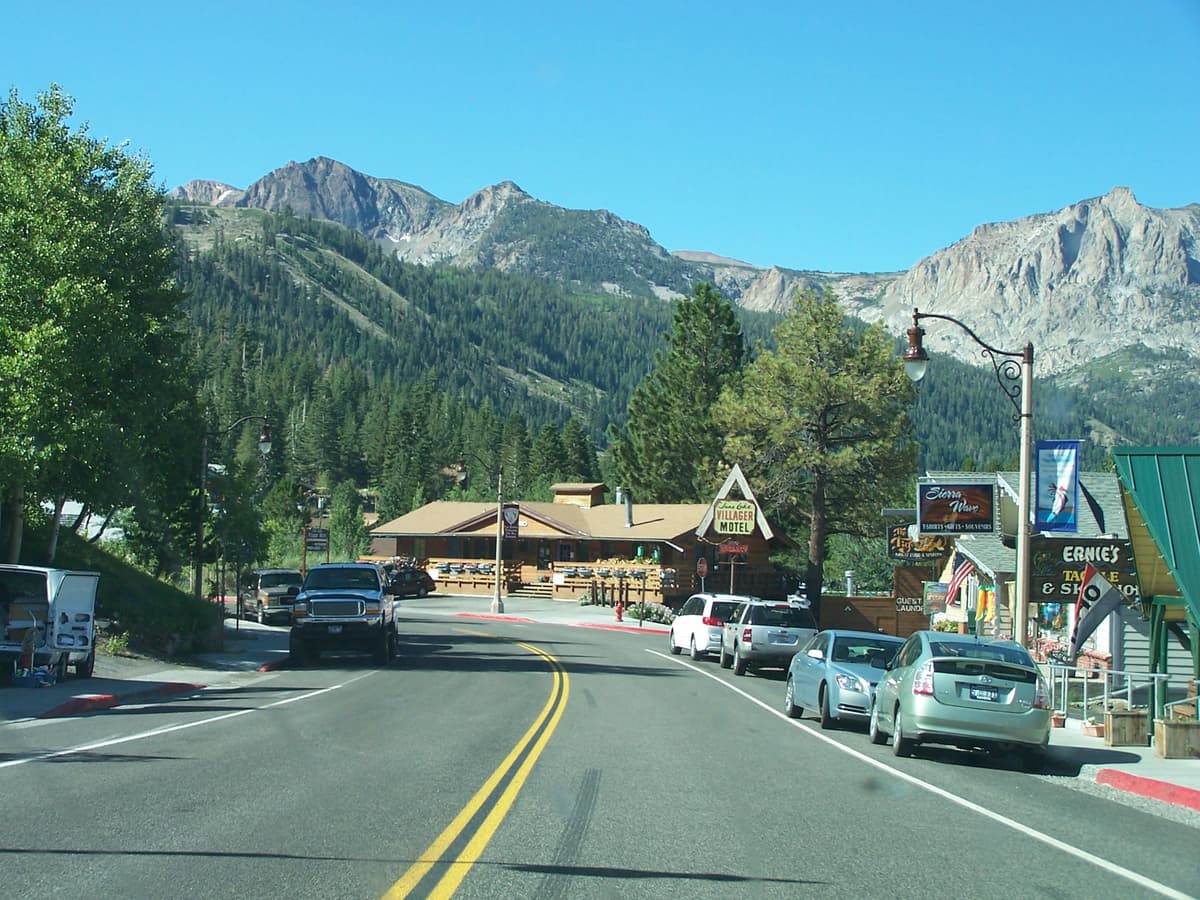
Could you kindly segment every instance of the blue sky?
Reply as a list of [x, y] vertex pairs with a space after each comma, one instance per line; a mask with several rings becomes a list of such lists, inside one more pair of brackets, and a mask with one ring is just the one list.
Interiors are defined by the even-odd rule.
[[1146, 205], [1170, 208], [1200, 201], [1200, 121], [1196, 103], [1200, 53], [1200, 0], [941, 2], [611, 2], [401, 3], [215, 2], [201, 4], [59, 2], [52, 17], [34, 4], [7, 5], [0, 82], [27, 101], [54, 82], [75, 99], [76, 119], [92, 134], [146, 155], [165, 188], [203, 177], [243, 187], [292, 160], [331, 156], [368, 175], [407, 181], [455, 204], [486, 185], [509, 179], [536, 197], [566, 208], [604, 209], [645, 226], [666, 249], [706, 250], [759, 264], [826, 271], [899, 271], [986, 223], [1051, 211], [1124, 184]]

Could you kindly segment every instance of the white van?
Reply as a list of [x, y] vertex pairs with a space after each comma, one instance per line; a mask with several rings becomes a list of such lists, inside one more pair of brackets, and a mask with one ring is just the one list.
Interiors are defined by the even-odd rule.
[[68, 666], [73, 666], [78, 677], [91, 677], [95, 662], [95, 604], [99, 573], [20, 565], [0, 565], [0, 677], [6, 680], [19, 670], [47, 667], [55, 673], [56, 680], [65, 678]]

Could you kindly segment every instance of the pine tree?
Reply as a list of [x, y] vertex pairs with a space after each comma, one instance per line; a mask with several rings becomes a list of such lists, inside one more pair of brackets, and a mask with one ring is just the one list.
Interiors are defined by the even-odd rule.
[[736, 389], [727, 388], [712, 413], [725, 438], [724, 456], [728, 463], [739, 463], [770, 519], [782, 529], [808, 533], [807, 576], [809, 595], [818, 609], [827, 539], [831, 534], [872, 535], [878, 531], [880, 507], [900, 504], [909, 487], [916, 460], [907, 413], [915, 388], [906, 376], [892, 338], [877, 324], [863, 330], [849, 327], [833, 295], [808, 291], [798, 294], [790, 313], [775, 330], [776, 349], [764, 352], [746, 368]]
[[708, 476], [720, 451], [721, 435], [713, 426], [711, 409], [725, 386], [741, 372], [746, 356], [743, 333], [730, 302], [713, 286], [701, 282], [694, 287], [693, 294], [676, 302], [666, 348], [656, 353], [655, 366], [635, 391], [629, 405], [627, 430], [611, 433], [613, 461], [617, 476], [639, 502], [677, 503], [700, 502], [711, 494]]

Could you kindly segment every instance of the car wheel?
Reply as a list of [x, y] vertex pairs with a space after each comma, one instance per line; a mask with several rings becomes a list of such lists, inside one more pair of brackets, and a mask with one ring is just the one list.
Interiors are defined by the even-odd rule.
[[310, 655], [304, 641], [293, 632], [289, 637], [289, 654], [291, 665], [298, 668], [304, 667], [307, 662]]
[[681, 648], [675, 643], [673, 631], [670, 631], [668, 636], [670, 651], [673, 655], [679, 655], [681, 652]]
[[427, 596], [428, 592], [426, 587], [422, 585], [418, 588], [417, 593], [417, 598], [423, 598]]
[[697, 649], [694, 636], [690, 643], [690, 658], [693, 660], [700, 660], [702, 655]]
[[76, 677], [81, 678], [89, 678], [93, 675], [95, 664], [95, 649], [93, 648], [84, 660], [75, 664], [74, 668]]
[[732, 663], [732, 658], [725, 648], [724, 642], [722, 642], [720, 650], [719, 663], [722, 668], [729, 669]]
[[794, 684], [793, 679], [789, 676], [786, 684], [784, 704], [784, 713], [790, 718], [801, 718], [804, 712], [802, 707], [795, 704]]
[[822, 729], [828, 729], [834, 727], [836, 721], [831, 714], [829, 704], [829, 691], [827, 687], [822, 688], [820, 700], [820, 725]]
[[736, 643], [733, 651], [732, 668], [735, 675], [741, 676], [745, 674], [747, 667], [747, 661], [740, 655], [740, 651]]
[[381, 637], [376, 640], [376, 644], [372, 655], [375, 663], [382, 666], [387, 665], [389, 660], [391, 639], [388, 629], [382, 629]]
[[899, 708], [894, 711], [893, 731], [892, 738], [894, 755], [898, 757], [906, 757], [911, 755], [915, 745], [915, 741], [903, 735], [902, 714]]
[[879, 715], [878, 706], [872, 702], [868, 725], [868, 736], [872, 744], [881, 745], [886, 744], [887, 738], [887, 734], [880, 729], [879, 724]]

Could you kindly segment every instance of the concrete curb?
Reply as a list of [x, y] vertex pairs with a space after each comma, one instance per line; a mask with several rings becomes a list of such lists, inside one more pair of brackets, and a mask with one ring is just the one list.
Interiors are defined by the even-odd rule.
[[537, 620], [530, 618], [497, 613], [496, 614], [465, 612], [454, 613], [457, 618], [480, 619], [513, 622], [525, 624], [535, 624]]
[[46, 712], [40, 714], [35, 718], [54, 718], [112, 708], [118, 706], [205, 689], [206, 685], [197, 683], [165, 683], [149, 689], [133, 691], [124, 695], [104, 694], [83, 695], [72, 699]]
[[1099, 770], [1095, 779], [1097, 784], [1106, 785], [1125, 792], [1200, 811], [1200, 790], [1129, 773], [1121, 770], [1107, 768]]

